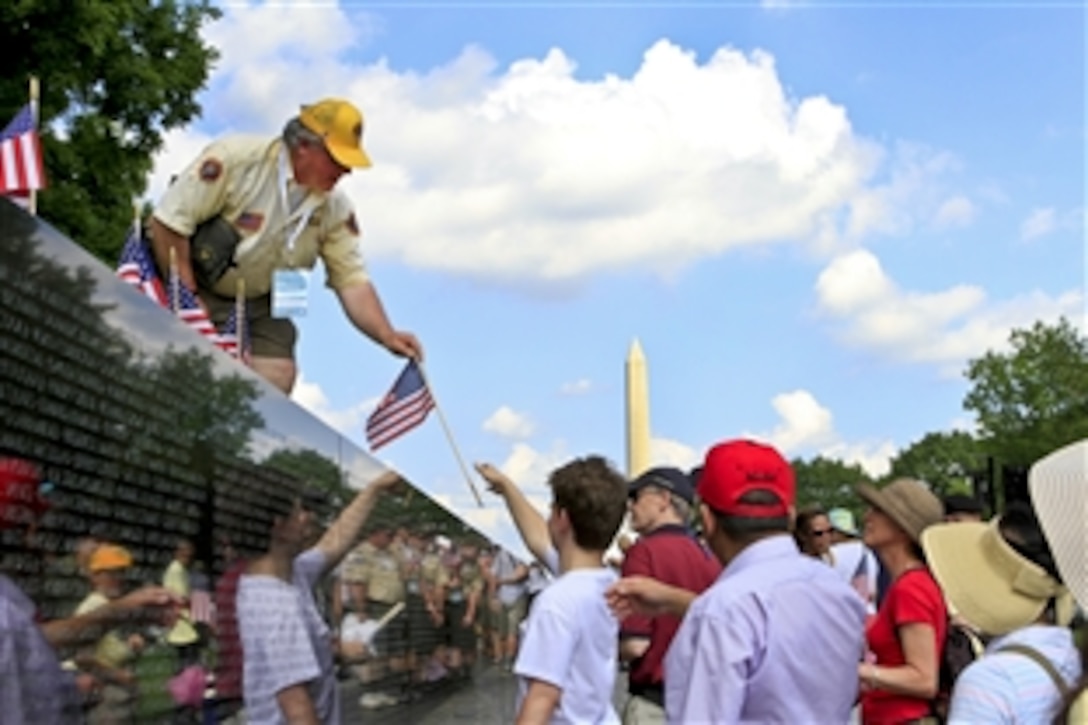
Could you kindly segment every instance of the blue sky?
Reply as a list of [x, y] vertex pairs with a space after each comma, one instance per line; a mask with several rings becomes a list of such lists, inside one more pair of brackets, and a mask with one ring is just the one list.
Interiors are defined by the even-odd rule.
[[[681, 8], [642, 4], [467, 7], [441, 3], [401, 6], [231, 4], [207, 34], [225, 53], [204, 94], [202, 120], [170, 136], [151, 180], [151, 195], [210, 139], [224, 132], [275, 134], [297, 105], [327, 95], [350, 96], [367, 114], [366, 144], [376, 166], [343, 182], [359, 212], [371, 272], [394, 321], [423, 339], [434, 390], [467, 460], [495, 461], [546, 502], [545, 472], [572, 456], [596, 452], [623, 464], [623, 370], [628, 347], [637, 336], [648, 358], [655, 462], [691, 465], [714, 441], [745, 434], [770, 439], [790, 455], [834, 454], [880, 472], [891, 455], [925, 433], [972, 425], [962, 409], [964, 360], [1002, 345], [1010, 328], [1065, 314], [1084, 321], [1085, 15], [1076, 5], [859, 7], [755, 2]], [[361, 445], [363, 420], [398, 372], [400, 363], [352, 332], [317, 269], [311, 316], [301, 324], [299, 402]], [[513, 536], [497, 506], [476, 510], [436, 418], [379, 453], [416, 484], [505, 542]]]

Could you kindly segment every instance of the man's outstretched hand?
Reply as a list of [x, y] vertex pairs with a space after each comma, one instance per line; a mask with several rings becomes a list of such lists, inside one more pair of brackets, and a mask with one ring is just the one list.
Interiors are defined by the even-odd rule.
[[480, 462], [474, 464], [477, 471], [487, 484], [490, 491], [501, 496], [505, 495], [507, 490], [515, 486], [512, 480], [504, 474], [492, 464], [484, 462]]
[[410, 332], [394, 330], [387, 340], [384, 341], [384, 346], [393, 354], [397, 356], [410, 358], [418, 362], [422, 362], [423, 358], [423, 349], [422, 345], [416, 337]]

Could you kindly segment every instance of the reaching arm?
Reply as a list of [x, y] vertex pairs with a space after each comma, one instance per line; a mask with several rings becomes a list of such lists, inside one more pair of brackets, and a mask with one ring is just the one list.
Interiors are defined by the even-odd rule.
[[492, 465], [487, 463], [477, 463], [475, 467], [493, 492], [503, 497], [521, 537], [532, 554], [543, 563], [545, 555], [553, 548], [545, 519], [532, 505], [512, 480]]
[[336, 291], [347, 316], [354, 326], [375, 342], [381, 345], [395, 355], [421, 360], [423, 356], [422, 347], [417, 339], [410, 333], [394, 329], [390, 322], [376, 290], [372, 283], [368, 281], [349, 285]]
[[526, 580], [529, 574], [529, 570], [527, 566], [523, 564], [518, 564], [511, 576], [500, 581], [499, 584], [516, 584]]
[[648, 577], [639, 576], [621, 578], [606, 591], [606, 600], [616, 618], [622, 621], [632, 614], [641, 614], [651, 616], [669, 613], [683, 618], [692, 602], [698, 597], [696, 593], [677, 587], [670, 586]]
[[619, 659], [624, 662], [629, 662], [645, 655], [649, 648], [650, 644], [649, 638], [645, 637], [621, 637], [619, 644]]
[[315, 546], [326, 556], [326, 567], [334, 567], [343, 558], [354, 543], [381, 493], [390, 488], [402, 479], [396, 471], [388, 470], [372, 481], [363, 489], [341, 513]]
[[158, 266], [164, 277], [168, 275], [170, 267], [170, 248], [175, 250], [175, 260], [178, 277], [190, 290], [196, 290], [197, 286], [191, 262], [190, 249], [190, 242], [188, 238], [174, 231], [152, 216], [149, 225], [151, 240], [151, 246]]
[[43, 623], [40, 628], [48, 643], [56, 649], [76, 647], [98, 640], [109, 630], [127, 621], [159, 621], [170, 625], [176, 620], [177, 609], [183, 602], [178, 596], [161, 587], [146, 587], [88, 612], [72, 617]]
[[939, 670], [934, 629], [932, 625], [920, 623], [910, 623], [898, 627], [898, 635], [906, 663], [900, 666], [890, 667], [864, 663], [859, 664], [859, 675], [864, 686], [918, 698], [931, 699], [936, 696], [939, 688]]
[[275, 697], [286, 722], [292, 725], [320, 725], [319, 721], [311, 698], [306, 683], [299, 683], [278, 691]]
[[544, 724], [550, 722], [552, 714], [558, 705], [562, 691], [557, 687], [549, 683], [533, 679], [529, 685], [520, 710], [516, 717], [516, 725], [529, 725]]

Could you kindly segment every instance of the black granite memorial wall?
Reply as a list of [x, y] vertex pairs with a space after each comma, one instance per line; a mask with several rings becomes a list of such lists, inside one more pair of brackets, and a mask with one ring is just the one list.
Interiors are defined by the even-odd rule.
[[[201, 636], [196, 658], [210, 671], [222, 666], [214, 608], [217, 582], [229, 568], [266, 548], [274, 505], [304, 491], [320, 493], [330, 517], [359, 487], [382, 471], [382, 465], [114, 275], [113, 271], [48, 225], [0, 197], [0, 569], [30, 596], [45, 619], [70, 616], [92, 590], [80, 549], [105, 544], [121, 546], [132, 555], [129, 584], [160, 583], [181, 539], [196, 547], [189, 573], [193, 619]], [[455, 557], [458, 542], [487, 548], [486, 538], [407, 484], [383, 497], [367, 527], [393, 529], [403, 579], [410, 582], [421, 557], [429, 548], [455, 576], [466, 559]], [[391, 706], [420, 683], [450, 674], [440, 628], [411, 628], [406, 613], [401, 626], [390, 628], [409, 638], [426, 629], [428, 641], [401, 643], [397, 662], [377, 648], [342, 664], [342, 682], [355, 699], [372, 693], [368, 706]], [[146, 644], [123, 666], [139, 676], [134, 712], [140, 721], [159, 722], [174, 716], [163, 682], [181, 666], [161, 632], [142, 632]], [[319, 596], [333, 630], [352, 605], [344, 590], [331, 578]], [[433, 551], [444, 537], [452, 540], [454, 553]]]

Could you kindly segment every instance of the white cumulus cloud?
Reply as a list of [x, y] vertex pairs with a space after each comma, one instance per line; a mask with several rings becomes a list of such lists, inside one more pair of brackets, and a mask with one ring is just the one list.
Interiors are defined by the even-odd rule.
[[677, 440], [655, 436], [651, 440], [650, 451], [650, 458], [653, 466], [672, 466], [686, 471], [702, 463], [705, 451]]
[[937, 210], [934, 222], [938, 228], [968, 227], [973, 221], [977, 211], [975, 206], [966, 196], [954, 196], [943, 202]]
[[528, 438], [533, 434], [535, 427], [527, 415], [518, 412], [507, 406], [503, 405], [494, 411], [483, 423], [483, 430], [508, 438]]
[[[394, 257], [409, 265], [495, 281], [569, 284], [602, 270], [639, 268], [668, 274], [698, 260], [746, 245], [801, 243], [832, 251], [873, 234], [901, 233], [936, 208], [935, 181], [954, 164], [946, 154], [899, 144], [887, 148], [856, 133], [843, 106], [824, 96], [791, 97], [769, 53], [721, 47], [701, 62], [692, 51], [664, 39], [650, 45], [633, 73], [585, 80], [576, 74], [577, 60], [558, 48], [501, 66], [484, 49], [473, 47], [426, 71], [400, 71], [385, 59], [359, 61], [353, 52], [384, 29], [372, 17], [341, 3], [308, 6], [232, 4], [206, 34], [225, 51], [203, 98], [206, 128], [274, 134], [301, 104], [330, 94], [355, 99], [366, 112], [365, 143], [376, 165], [341, 182], [360, 210], [367, 254]], [[208, 138], [188, 130], [168, 137], [151, 180], [153, 195]]]
[[560, 386], [560, 394], [567, 396], [576, 396], [586, 394], [592, 390], [592, 382], [586, 378], [581, 378], [574, 381], [566, 382]]
[[1030, 241], [1048, 235], [1057, 229], [1058, 225], [1056, 210], [1051, 207], [1034, 209], [1021, 225], [1020, 236], [1022, 241]]
[[832, 412], [817, 400], [810, 391], [799, 389], [774, 396], [771, 403], [780, 421], [771, 431], [745, 435], [755, 439], [767, 441], [788, 457], [799, 456], [805, 457], [817, 454], [858, 464], [872, 476], [881, 476], [890, 469], [890, 459], [897, 453], [897, 448], [892, 441], [846, 441], [836, 429]]
[[1075, 321], [1083, 317], [1083, 293], [1076, 288], [1055, 296], [1037, 290], [1004, 300], [990, 300], [982, 287], [963, 284], [941, 290], [925, 292], [903, 290], [885, 272], [878, 258], [869, 250], [856, 250], [833, 259], [819, 276], [815, 287], [820, 309], [840, 323], [839, 333], [848, 343], [878, 351], [896, 360], [938, 364], [946, 375], [959, 375], [965, 361], [989, 350], [1006, 349], [1009, 330], [1029, 326], [1039, 320], [1051, 322], [1064, 314]]
[[331, 427], [353, 440], [360, 440], [366, 419], [379, 402], [379, 398], [365, 398], [354, 404], [344, 407], [333, 406], [325, 392], [318, 383], [307, 380], [304, 376], [300, 374], [290, 398]]

